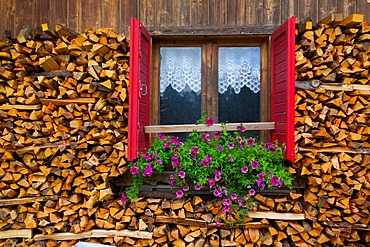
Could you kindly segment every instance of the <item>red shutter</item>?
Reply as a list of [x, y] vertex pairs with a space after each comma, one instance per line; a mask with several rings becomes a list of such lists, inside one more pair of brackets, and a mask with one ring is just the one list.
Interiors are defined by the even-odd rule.
[[272, 67], [272, 87], [271, 91], [272, 95], [271, 114], [271, 121], [275, 122], [277, 128], [272, 133], [272, 140], [277, 140], [281, 143], [286, 143], [287, 149], [286, 158], [294, 163], [295, 156], [294, 137], [294, 123], [295, 85], [295, 30], [296, 16], [289, 19], [272, 34], [271, 47], [272, 59], [271, 69]]
[[149, 145], [149, 135], [144, 133], [144, 126], [149, 125], [150, 94], [150, 39], [150, 35], [143, 25], [136, 18], [131, 18], [130, 23], [130, 74], [129, 97], [128, 128], [128, 160], [131, 161], [135, 159], [140, 152], [145, 150]]

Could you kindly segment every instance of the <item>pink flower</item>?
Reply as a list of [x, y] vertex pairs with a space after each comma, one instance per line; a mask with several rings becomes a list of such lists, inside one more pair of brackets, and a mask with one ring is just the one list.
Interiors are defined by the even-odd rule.
[[229, 206], [225, 206], [223, 209], [224, 211], [229, 212], [230, 211], [230, 207]]
[[215, 225], [219, 227], [220, 226], [220, 222], [216, 222]]
[[210, 187], [212, 187], [216, 184], [215, 183], [212, 179], [208, 179], [207, 181]]
[[233, 199], [234, 200], [238, 198], [238, 195], [234, 193], [231, 195], [232, 200]]
[[254, 139], [250, 138], [247, 140], [248, 146], [253, 146], [255, 141]]
[[254, 161], [250, 160], [250, 163], [253, 169], [258, 169], [259, 162], [258, 161]]
[[183, 191], [181, 190], [179, 190], [176, 192], [176, 196], [180, 198], [184, 195]]
[[244, 167], [241, 169], [243, 173], [247, 173], [249, 169], [247, 168], [249, 167], [244, 166], [246, 167]]
[[229, 199], [225, 199], [222, 201], [223, 205], [227, 205], [227, 206], [232, 204], [231, 200]]
[[238, 202], [238, 204], [240, 207], [243, 206], [243, 203], [241, 199], [239, 199]]
[[221, 136], [221, 132], [220, 131], [216, 131], [215, 133], [214, 131], [214, 137], [216, 138], [220, 138]]
[[164, 140], [166, 139], [166, 136], [163, 134], [158, 134], [159, 139]]
[[123, 192], [120, 200], [122, 203], [126, 203], [127, 198]]
[[213, 194], [214, 194], [214, 196], [218, 197], [222, 197], [222, 193], [220, 192], [221, 191], [215, 190]]
[[237, 126], [236, 129], [241, 131], [242, 132], [243, 132], [247, 129], [245, 127], [241, 126]]
[[249, 194], [252, 196], [256, 194], [254, 193], [256, 193], [254, 189], [251, 189], [249, 192]]
[[174, 179], [174, 175], [172, 174], [170, 174], [169, 177], [171, 180]]
[[188, 191], [189, 190], [189, 186], [184, 186], [183, 189], [183, 191]]
[[215, 121], [214, 118], [210, 117], [209, 119], [206, 119], [206, 125], [210, 126], [214, 124]]
[[202, 188], [202, 186], [200, 185], [196, 185], [194, 186], [195, 190], [201, 190]]
[[180, 178], [185, 178], [186, 174], [184, 171], [180, 171], [178, 175]]
[[275, 176], [271, 176], [273, 177], [270, 179], [271, 186], [275, 186], [278, 185], [279, 179], [280, 181], [279, 177]]
[[130, 167], [130, 168], [132, 175], [137, 175], [138, 177], [139, 173], [139, 168], [135, 166], [134, 166]]
[[228, 146], [230, 149], [233, 149], [235, 145], [234, 143], [229, 143]]

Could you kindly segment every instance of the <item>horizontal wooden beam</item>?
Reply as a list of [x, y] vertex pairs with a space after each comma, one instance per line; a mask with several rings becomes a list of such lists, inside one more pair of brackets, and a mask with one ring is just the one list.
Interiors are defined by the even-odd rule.
[[24, 198], [6, 199], [1, 199], [0, 202], [0, 206], [19, 205], [21, 204], [32, 203], [40, 201], [54, 200], [58, 199], [58, 196], [56, 195], [52, 195], [54, 196], [48, 196], [30, 197]]
[[1, 105], [0, 108], [0, 110], [8, 110], [12, 109], [29, 110], [39, 110], [41, 109], [41, 105]]
[[[192, 132], [193, 130], [202, 131], [219, 131], [223, 130], [222, 125], [220, 124], [214, 124], [210, 126], [204, 125], [186, 124], [181, 125], [161, 125], [145, 126], [145, 133], [157, 133]], [[229, 123], [225, 125], [227, 131], [232, 131], [236, 130], [237, 126], [243, 125], [247, 130], [275, 130], [275, 122], [259, 122], [257, 123]]]
[[260, 218], [269, 219], [288, 220], [305, 220], [305, 218], [304, 214], [292, 213], [281, 213], [270, 211], [249, 211], [248, 213], [248, 217], [251, 218]]
[[28, 152], [32, 152], [35, 150], [37, 150], [43, 148], [54, 148], [56, 147], [61, 149], [62, 148], [66, 146], [70, 145], [70, 143], [66, 141], [59, 141], [61, 142], [47, 143], [46, 143], [42, 145], [35, 146], [19, 147], [12, 146], [4, 148], [0, 148], [0, 153], [11, 152], [24, 153]]
[[220, 36], [220, 35], [224, 36], [231, 35], [271, 35], [279, 26], [250, 26], [246, 27], [242, 26], [230, 27], [226, 27], [211, 26], [209, 27], [147, 27], [148, 32], [154, 37], [161, 36], [205, 36], [203, 35], [210, 36]]
[[304, 89], [313, 90], [322, 89], [336, 91], [347, 91], [362, 90], [366, 90], [364, 91], [370, 90], [370, 85], [353, 84], [333, 83], [326, 83], [322, 81], [318, 80], [311, 80], [307, 81], [296, 81], [295, 83], [295, 87], [299, 89]]
[[67, 70], [60, 70], [58, 71], [51, 71], [47, 72], [35, 73], [36, 74], [26, 76], [26, 77], [34, 79], [35, 78], [40, 77], [38, 76], [43, 76], [47, 78], [51, 78], [60, 76], [63, 77], [72, 76], [72, 72]]
[[257, 222], [250, 222], [246, 223], [236, 224], [232, 226], [226, 223], [221, 223], [220, 225], [216, 225], [216, 223], [210, 223], [204, 220], [199, 220], [188, 218], [172, 218], [169, 216], [156, 216], [155, 218], [155, 222], [160, 223], [171, 223], [181, 225], [191, 226], [210, 227], [224, 228], [228, 229], [233, 228], [268, 228], [268, 224]]
[[77, 234], [71, 233], [57, 233], [45, 235], [40, 234], [34, 236], [34, 240], [36, 241], [41, 240], [67, 240], [82, 239], [95, 238], [118, 237], [128, 237], [144, 239], [151, 239], [153, 233], [149, 232], [141, 231], [134, 231], [123, 229], [125, 230], [104, 230], [97, 229]]
[[33, 229], [11, 229], [13, 230], [8, 230], [0, 231], [0, 239], [17, 238], [32, 238], [33, 234]]
[[311, 152], [320, 153], [324, 152], [333, 153], [342, 153], [340, 152], [347, 153], [351, 153], [355, 154], [360, 153], [369, 153], [370, 150], [368, 149], [355, 149], [348, 147], [339, 147], [340, 146], [336, 147], [318, 148], [308, 147], [310, 148], [303, 147], [299, 147], [298, 150], [300, 152]]
[[66, 99], [58, 99], [60, 100], [54, 99], [48, 99], [44, 98], [46, 99], [40, 99], [40, 101], [43, 105], [47, 105], [50, 103], [55, 104], [53, 105], [60, 106], [67, 105], [72, 103], [83, 104], [94, 103], [96, 102], [96, 98], [84, 98]]

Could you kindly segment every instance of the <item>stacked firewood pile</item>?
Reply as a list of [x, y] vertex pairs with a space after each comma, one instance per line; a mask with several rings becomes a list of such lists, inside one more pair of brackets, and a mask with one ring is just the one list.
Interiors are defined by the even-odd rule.
[[[119, 246], [123, 244], [135, 246], [239, 246], [247, 245], [258, 246], [277, 244], [287, 242], [287, 233], [299, 243], [298, 238], [310, 231], [316, 231], [310, 225], [309, 221], [304, 220], [303, 210], [288, 210], [277, 212], [271, 212], [251, 211], [248, 218], [234, 224], [221, 223], [228, 217], [222, 206], [221, 202], [207, 202], [197, 196], [187, 198], [170, 200], [166, 199], [140, 198], [133, 202], [122, 203], [118, 200], [106, 201], [96, 209], [88, 210], [86, 215], [80, 216], [81, 222], [76, 224], [67, 231], [62, 227], [67, 227], [68, 223], [62, 222], [55, 224], [53, 228], [64, 231], [63, 233], [36, 234], [32, 239], [10, 239], [5, 242], [20, 246], [24, 245], [39, 246], [43, 244], [51, 246], [58, 244], [62, 246], [70, 246], [89, 236], [96, 236], [103, 231], [97, 231], [92, 228], [107, 229], [106, 237], [94, 238], [88, 241]], [[288, 196], [273, 200], [259, 195], [258, 200], [269, 207], [289, 200], [296, 201], [302, 195], [291, 193]], [[130, 232], [114, 231], [118, 229], [126, 229]], [[94, 219], [94, 224], [90, 222]]]
[[[122, 203], [119, 199], [119, 187], [113, 179], [128, 170], [126, 162], [127, 140], [127, 94], [129, 66], [129, 43], [124, 35], [117, 35], [110, 28], [88, 29], [79, 35], [59, 25], [54, 30], [43, 24], [42, 30], [52, 38], [40, 40], [40, 32], [23, 29], [16, 40], [3, 38], [0, 43], [0, 153], [2, 159], [0, 169], [0, 238], [0, 246], [71, 246], [82, 240], [119, 246], [188, 246], [192, 247], [213, 246], [364, 246], [370, 242], [369, 226], [370, 190], [369, 119], [370, 86], [369, 79], [370, 25], [363, 21], [363, 15], [353, 15], [344, 19], [339, 15], [331, 15], [314, 26], [308, 20], [297, 25], [296, 61], [296, 160], [291, 170], [307, 178], [307, 188], [301, 192], [272, 197], [257, 195], [258, 211], [249, 213], [249, 217], [232, 225], [223, 222], [228, 216], [220, 202], [211, 203], [197, 196], [179, 199], [156, 199], [142, 196], [133, 202]], [[233, 214], [234, 220], [238, 220], [238, 214]]]
[[[129, 43], [124, 34], [118, 35], [109, 28], [87, 29], [80, 35], [61, 26], [52, 31], [45, 23], [43, 37], [46, 33], [53, 37], [45, 39], [36, 32], [31, 33], [29, 28], [25, 27], [16, 40], [4, 38], [0, 40], [0, 169], [0, 200], [0, 230], [31, 228], [37, 228], [41, 233], [49, 234], [57, 231], [82, 232], [94, 227], [108, 228], [109, 222], [100, 223], [99, 205], [117, 195], [110, 179], [126, 172], [127, 127], [129, 68]], [[25, 199], [16, 206], [12, 198]]]
[[304, 206], [308, 217], [315, 221], [316, 229], [323, 229], [320, 237], [323, 241], [339, 245], [347, 245], [355, 242], [370, 243], [370, 235], [368, 231], [361, 231], [361, 228], [369, 229], [370, 189], [370, 121], [369, 117], [370, 89], [369, 74], [370, 62], [369, 58], [370, 48], [370, 24], [363, 21], [363, 15], [352, 15], [344, 19], [339, 15], [330, 15], [312, 28], [309, 22], [301, 22], [298, 31], [296, 47], [296, 77], [295, 120], [296, 124], [295, 137], [297, 154], [294, 166], [302, 175], [306, 176], [308, 185], [304, 193]]

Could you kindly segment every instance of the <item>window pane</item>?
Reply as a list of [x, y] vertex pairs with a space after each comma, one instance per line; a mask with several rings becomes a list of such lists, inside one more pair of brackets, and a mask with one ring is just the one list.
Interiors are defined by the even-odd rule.
[[160, 124], [194, 124], [201, 116], [201, 47], [161, 47], [160, 52]]
[[218, 62], [218, 114], [219, 122], [228, 122], [232, 123], [249, 122], [260, 122], [260, 47], [219, 47]]

